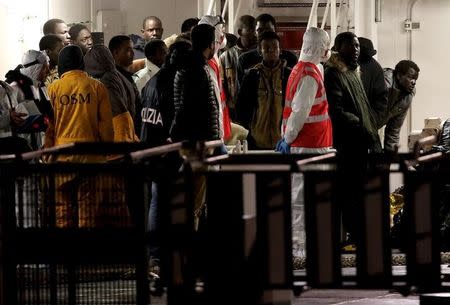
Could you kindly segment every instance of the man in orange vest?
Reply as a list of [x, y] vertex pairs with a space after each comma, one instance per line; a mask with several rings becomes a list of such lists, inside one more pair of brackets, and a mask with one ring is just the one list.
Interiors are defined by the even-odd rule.
[[[276, 150], [285, 153], [325, 153], [332, 150], [332, 125], [328, 113], [328, 104], [323, 81], [323, 68], [320, 63], [326, 61], [329, 57], [330, 40], [328, 34], [322, 29], [311, 27], [305, 32], [299, 61], [293, 69], [288, 80], [282, 124], [282, 139], [278, 142]], [[293, 173], [292, 184], [293, 228], [294, 242], [298, 255], [302, 255], [304, 247], [303, 186], [303, 175]]]
[[324, 153], [329, 151], [332, 147], [332, 128], [331, 121], [328, 114], [328, 105], [323, 80], [323, 68], [320, 62], [326, 61], [329, 57], [329, 50], [330, 42], [328, 34], [322, 29], [312, 27], [306, 30], [303, 39], [303, 44], [299, 61], [291, 72], [287, 85], [285, 105], [283, 113], [282, 132], [283, 137], [277, 145], [277, 150], [283, 153]]

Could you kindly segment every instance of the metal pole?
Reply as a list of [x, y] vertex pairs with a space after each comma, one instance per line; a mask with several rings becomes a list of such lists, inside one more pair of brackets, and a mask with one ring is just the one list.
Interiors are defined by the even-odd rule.
[[382, 0], [375, 0], [375, 22], [379, 23], [380, 22], [382, 21]]
[[321, 29], [324, 29], [325, 27], [328, 15], [328, 13], [330, 5], [330, 0], [328, 0], [327, 3], [322, 20], [321, 27]]
[[213, 12], [213, 8], [216, 2], [216, 0], [210, 0], [210, 1], [207, 12], [206, 16], [207, 15], [214, 15], [212, 14]]
[[314, 0], [312, 5], [310, 14], [308, 22], [307, 28], [310, 28], [314, 24], [314, 26], [317, 26], [317, 10], [319, 2], [319, 0]]
[[[221, 14], [222, 18], [225, 18], [225, 15], [228, 9], [228, 6], [229, 0], [226, 0]], [[231, 10], [230, 11], [231, 13]]]
[[234, 28], [230, 29], [231, 30], [229, 31], [234, 33], [234, 29], [239, 25], [237, 24], [239, 19], [237, 18], [236, 18], [240, 12], [241, 10], [241, 3], [243, 3], [239, 0], [236, 1], [238, 1], [238, 5], [233, 17], [234, 18], [233, 27]]
[[[336, 8], [336, 0], [331, 0], [330, 3], [331, 8], [330, 25], [331, 25], [330, 38], [331, 43], [333, 44], [334, 38], [336, 37], [337, 33], [337, 27]], [[341, 4], [342, 6], [342, 2], [341, 0]]]
[[337, 23], [337, 27], [340, 27], [341, 17], [341, 13], [343, 4], [343, 0], [340, 0], [339, 8], [337, 14], [336, 19]]

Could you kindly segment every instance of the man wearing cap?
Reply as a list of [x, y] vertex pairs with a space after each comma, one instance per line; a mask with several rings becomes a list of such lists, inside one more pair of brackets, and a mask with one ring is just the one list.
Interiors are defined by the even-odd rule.
[[326, 65], [324, 76], [324, 82], [329, 108], [329, 112], [333, 127], [333, 144], [338, 153], [337, 171], [338, 175], [337, 184], [337, 201], [343, 211], [343, 224], [350, 237], [349, 242], [360, 241], [361, 225], [360, 212], [363, 184], [366, 178], [369, 152], [381, 152], [381, 145], [377, 131], [377, 127], [359, 74], [358, 61], [360, 50], [359, 42], [356, 35], [351, 32], [343, 32], [336, 36], [333, 49], [336, 53], [332, 54]]
[[373, 112], [378, 128], [380, 127], [380, 122], [386, 110], [387, 102], [387, 90], [384, 78], [383, 69], [376, 59], [372, 57], [378, 52], [374, 48], [373, 44], [371, 40], [363, 37], [357, 37], [360, 44], [360, 50], [359, 61], [361, 74], [361, 78], [368, 100]]

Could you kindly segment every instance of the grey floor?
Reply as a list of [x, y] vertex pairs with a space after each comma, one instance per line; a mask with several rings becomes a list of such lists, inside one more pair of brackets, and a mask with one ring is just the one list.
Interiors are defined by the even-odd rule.
[[[313, 289], [303, 293], [300, 297], [292, 297], [291, 305], [342, 305], [346, 304], [357, 305], [418, 305], [420, 304], [418, 296], [412, 296], [404, 297], [400, 294], [381, 290], [353, 290], [347, 289], [331, 290], [333, 289], [319, 290]], [[151, 304], [158, 305], [165, 305], [166, 301], [165, 296], [161, 298], [152, 298]], [[239, 304], [237, 300], [236, 304]]]
[[[346, 304], [357, 305], [420, 305], [419, 296], [415, 294], [404, 296], [394, 291], [382, 290], [333, 289], [311, 289], [303, 291], [301, 295], [296, 298], [292, 293], [291, 305], [342, 305]], [[79, 284], [77, 288], [77, 304], [134, 304], [135, 286], [133, 280], [106, 280], [98, 282], [88, 282]], [[40, 304], [35, 302], [27, 302], [26, 299], [33, 300], [39, 299], [40, 294], [42, 301], [48, 293], [48, 286], [46, 289], [29, 286], [21, 287], [28, 292], [22, 294], [24, 299], [19, 302], [21, 304]], [[165, 295], [161, 297], [151, 297], [151, 304], [160, 305], [164, 305], [168, 303]], [[403, 266], [393, 266], [393, 275], [401, 275], [406, 273], [406, 268]], [[343, 275], [356, 275], [356, 269], [354, 268], [342, 268]], [[441, 270], [442, 274], [450, 274], [450, 269], [446, 263]], [[443, 304], [450, 305], [450, 300], [447, 302], [432, 304]], [[295, 274], [299, 274], [305, 271], [298, 270]], [[238, 296], [235, 303], [240, 305]], [[450, 283], [446, 282], [447, 288]]]
[[[375, 305], [420, 305], [419, 295], [415, 294], [411, 294], [407, 296], [403, 296], [403, 295], [394, 291], [382, 290], [368, 290], [346, 289], [312, 289], [304, 291], [299, 297], [292, 296], [291, 305]], [[406, 268], [403, 266], [393, 266], [393, 275], [401, 275], [406, 273]], [[163, 296], [162, 298], [154, 298], [151, 300], [151, 304], [161, 305], [166, 304], [166, 300]], [[356, 272], [356, 268], [343, 268], [343, 275], [354, 275]], [[449, 265], [442, 265], [442, 273], [446, 274], [450, 273]], [[448, 303], [438, 303], [441, 304], [450, 304], [450, 300]]]

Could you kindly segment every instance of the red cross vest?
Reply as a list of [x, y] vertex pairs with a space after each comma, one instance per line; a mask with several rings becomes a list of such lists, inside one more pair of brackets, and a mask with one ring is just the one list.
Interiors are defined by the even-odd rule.
[[328, 114], [328, 104], [322, 76], [316, 65], [308, 62], [299, 61], [293, 69], [288, 80], [286, 91], [285, 106], [283, 112], [282, 131], [285, 132], [287, 121], [292, 111], [291, 104], [297, 89], [300, 80], [306, 76], [311, 76], [316, 80], [318, 87], [313, 105], [309, 114], [302, 128], [294, 141], [290, 145], [292, 147], [315, 148], [319, 148], [332, 147], [333, 143], [332, 138], [332, 124]]

